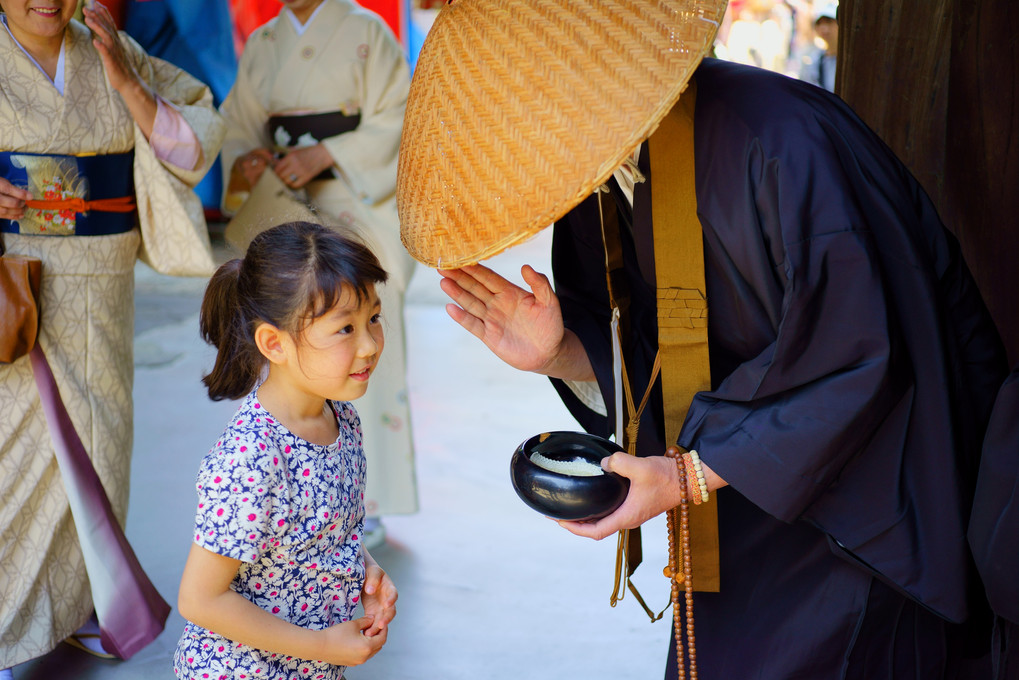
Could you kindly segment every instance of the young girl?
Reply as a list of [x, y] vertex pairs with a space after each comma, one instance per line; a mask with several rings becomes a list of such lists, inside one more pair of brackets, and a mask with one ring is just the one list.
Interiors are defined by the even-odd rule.
[[[213, 400], [247, 397], [199, 469], [195, 537], [182, 575], [178, 611], [188, 620], [174, 657], [174, 671], [180, 679], [341, 679], [345, 666], [363, 663], [381, 649], [395, 613], [396, 587], [362, 545], [364, 464], [358, 415], [348, 402], [364, 394], [384, 344], [376, 286], [388, 277], [368, 248], [325, 227], [299, 222], [277, 226], [254, 238], [244, 258], [225, 263], [211, 279], [203, 299], [200, 322], [203, 338], [218, 349], [214, 370], [203, 379]], [[352, 619], [359, 601], [366, 615]]]

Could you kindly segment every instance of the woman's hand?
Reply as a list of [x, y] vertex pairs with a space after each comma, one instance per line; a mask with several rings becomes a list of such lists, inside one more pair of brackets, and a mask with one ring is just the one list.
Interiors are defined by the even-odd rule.
[[526, 264], [520, 272], [531, 291], [526, 291], [483, 265], [471, 265], [455, 270], [438, 270], [443, 277], [439, 287], [456, 303], [446, 305], [447, 313], [459, 324], [482, 341], [496, 356], [517, 369], [572, 380], [593, 380], [594, 376], [588, 359], [579, 340], [573, 333], [565, 330], [558, 300], [547, 278]]
[[252, 188], [257, 182], [266, 168], [271, 166], [274, 160], [272, 152], [268, 149], [264, 148], [256, 148], [236, 158], [233, 164], [232, 173], [241, 176], [247, 184], [248, 189]]
[[[625, 529], [635, 528], [652, 518], [678, 505], [681, 499], [681, 480], [675, 460], [662, 456], [638, 457], [623, 453], [616, 453], [602, 460], [602, 468], [630, 479], [630, 489], [622, 505], [613, 513], [595, 522], [558, 521], [559, 525], [577, 535], [599, 540]], [[701, 461], [710, 492], [728, 484]], [[688, 495], [695, 491], [695, 484], [688, 484]]]
[[33, 198], [31, 193], [25, 189], [17, 187], [5, 179], [0, 178], [0, 218], [4, 219], [13, 220], [21, 219], [24, 215], [25, 207], [25, 201]]
[[334, 163], [333, 158], [322, 144], [312, 146], [296, 148], [290, 151], [274, 164], [274, 171], [286, 185], [294, 189], [301, 188], [325, 170], [332, 167]]
[[365, 614], [373, 619], [372, 625], [363, 633], [368, 637], [373, 637], [381, 633], [385, 633], [388, 625], [396, 615], [396, 609], [395, 605], [398, 597], [396, 586], [388, 575], [369, 554], [365, 549], [366, 575], [361, 594], [361, 601]]
[[93, 44], [99, 53], [110, 85], [121, 95], [133, 117], [147, 139], [151, 137], [152, 130], [157, 110], [155, 96], [136, 71], [122, 44], [114, 21], [107, 8], [101, 2], [95, 2], [92, 8], [86, 7], [82, 9], [86, 25], [93, 31]]

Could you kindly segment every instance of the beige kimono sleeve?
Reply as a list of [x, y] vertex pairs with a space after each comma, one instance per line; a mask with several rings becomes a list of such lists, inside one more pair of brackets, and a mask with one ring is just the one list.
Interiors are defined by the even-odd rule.
[[180, 276], [209, 276], [215, 268], [203, 207], [193, 188], [206, 174], [217, 156], [225, 133], [225, 123], [213, 104], [213, 97], [209, 88], [183, 70], [160, 59], [148, 56], [130, 37], [121, 32], [121, 39], [132, 54], [136, 70], [158, 95], [176, 106], [195, 134], [201, 146], [202, 160], [197, 170], [186, 170], [159, 160], [139, 127], [135, 124], [134, 175], [137, 206], [142, 238], [140, 258], [159, 273]]

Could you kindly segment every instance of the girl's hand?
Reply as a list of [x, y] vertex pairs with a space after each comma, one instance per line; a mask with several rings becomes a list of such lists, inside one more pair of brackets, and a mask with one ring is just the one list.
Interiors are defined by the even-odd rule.
[[384, 629], [374, 635], [368, 637], [367, 630], [373, 626], [373, 617], [367, 615], [358, 619], [332, 626], [322, 631], [325, 637], [323, 653], [315, 659], [336, 665], [353, 666], [362, 664], [376, 654], [386, 642], [388, 631]]
[[[681, 498], [681, 482], [676, 462], [664, 456], [638, 457], [623, 453], [616, 453], [602, 460], [602, 468], [630, 479], [630, 489], [622, 505], [613, 513], [595, 522], [558, 521], [559, 525], [577, 535], [599, 540], [625, 529], [636, 528], [648, 520], [678, 505]], [[710, 492], [728, 484], [701, 462]], [[694, 490], [688, 486], [688, 494]]]
[[333, 166], [334, 162], [327, 149], [320, 143], [313, 146], [297, 148], [290, 151], [274, 164], [274, 171], [286, 185], [292, 188], [301, 188], [325, 170]]
[[11, 220], [16, 220], [24, 217], [25, 205], [25, 200], [32, 200], [32, 194], [25, 189], [17, 187], [5, 179], [0, 178], [0, 218]]
[[455, 304], [447, 304], [446, 309], [451, 318], [482, 341], [498, 357], [514, 368], [567, 379], [584, 380], [593, 379], [589, 361], [575, 336], [564, 329], [561, 310], [548, 278], [526, 264], [520, 272], [531, 291], [526, 291], [483, 265], [470, 265], [456, 270], [438, 270], [443, 278], [439, 285]]
[[363, 633], [367, 636], [373, 637], [386, 631], [388, 625], [396, 615], [396, 602], [398, 595], [396, 586], [385, 571], [365, 551], [366, 565], [366, 575], [361, 595], [361, 602], [366, 615], [373, 618], [373, 622], [370, 628]]

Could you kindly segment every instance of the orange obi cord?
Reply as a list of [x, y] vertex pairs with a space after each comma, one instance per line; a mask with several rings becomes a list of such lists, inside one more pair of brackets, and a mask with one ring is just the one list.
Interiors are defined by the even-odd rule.
[[39, 210], [57, 211], [69, 209], [73, 210], [77, 213], [86, 213], [92, 211], [123, 213], [135, 211], [136, 205], [133, 195], [123, 197], [89, 200], [78, 198], [43, 200], [28, 200], [24, 202], [27, 207]]

